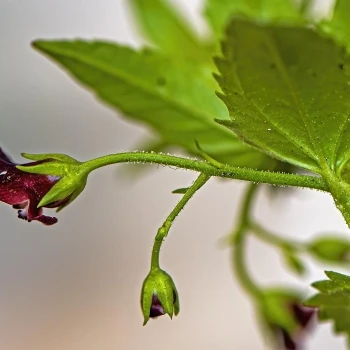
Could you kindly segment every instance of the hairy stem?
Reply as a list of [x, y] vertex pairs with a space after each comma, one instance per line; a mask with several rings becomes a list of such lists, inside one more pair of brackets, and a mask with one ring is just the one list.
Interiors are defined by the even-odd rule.
[[310, 188], [329, 192], [328, 186], [322, 178], [313, 176], [300, 175], [256, 170], [248, 168], [233, 167], [228, 165], [224, 165], [218, 168], [207, 162], [194, 159], [162, 154], [141, 152], [128, 152], [126, 153], [121, 153], [108, 155], [88, 161], [83, 164], [87, 171], [91, 171], [109, 165], [119, 163], [149, 163], [165, 165], [199, 172], [207, 175], [212, 176], [250, 181], [257, 183], [263, 183], [281, 186], [289, 186]]
[[326, 169], [323, 175], [328, 185], [329, 190], [333, 197], [335, 204], [338, 209], [342, 214], [349, 228], [350, 228], [350, 184], [343, 180], [333, 173], [328, 169]]
[[199, 176], [192, 185], [192, 186], [188, 188], [186, 192], [178, 203], [168, 216], [161, 227], [158, 230], [157, 234], [155, 238], [152, 252], [151, 265], [151, 269], [160, 268], [159, 263], [159, 257], [161, 246], [165, 237], [167, 236], [170, 229], [174, 221], [178, 215], [184, 207], [197, 191], [208, 181], [210, 177], [205, 174], [200, 174]]

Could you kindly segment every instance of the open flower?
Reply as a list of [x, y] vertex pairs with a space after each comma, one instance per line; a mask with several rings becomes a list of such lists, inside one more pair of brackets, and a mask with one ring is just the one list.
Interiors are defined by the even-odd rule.
[[[56, 184], [59, 179], [58, 177], [46, 175], [40, 175], [27, 173], [16, 168], [16, 164], [0, 149], [0, 201], [4, 202], [11, 205], [16, 209], [18, 209], [18, 217], [28, 221], [36, 220], [50, 226], [58, 221], [55, 217], [46, 216], [42, 214], [43, 210], [42, 208], [38, 208], [38, 204], [45, 194]], [[60, 206], [63, 203], [51, 203], [50, 207]], [[35, 162], [34, 164], [39, 164], [39, 162]]]
[[[43, 215], [43, 207], [61, 209], [73, 200], [83, 189], [86, 183], [87, 174], [77, 171], [77, 166], [79, 162], [65, 155], [23, 155], [36, 161], [19, 165], [13, 162], [0, 148], [0, 201], [4, 202], [11, 205], [18, 210], [18, 217], [28, 221], [36, 220], [46, 225], [51, 225], [57, 223], [57, 218], [49, 216]], [[72, 176], [64, 176], [70, 172], [78, 178], [73, 181]], [[68, 180], [62, 181], [64, 177], [68, 178]]]
[[315, 315], [315, 310], [301, 305], [302, 304], [292, 303], [289, 307], [289, 311], [296, 322], [297, 326], [294, 331], [295, 332], [290, 333], [282, 328], [277, 328], [277, 333], [281, 334], [281, 342], [283, 343], [284, 349], [289, 350], [300, 350], [302, 345], [302, 337], [306, 329], [310, 326], [311, 322]]
[[176, 288], [171, 276], [164, 271], [158, 268], [155, 268], [150, 271], [143, 284], [141, 295], [141, 306], [144, 317], [144, 325], [148, 322], [149, 318], [155, 318], [167, 314], [172, 318], [173, 314], [177, 315], [179, 312], [179, 300]]
[[261, 300], [260, 309], [262, 320], [269, 331], [271, 335], [271, 339], [274, 344], [276, 349], [281, 350], [299, 350], [303, 349], [303, 337], [312, 324], [315, 314], [315, 310], [314, 309], [303, 306], [299, 295], [293, 291], [287, 290], [265, 290], [263, 298]]

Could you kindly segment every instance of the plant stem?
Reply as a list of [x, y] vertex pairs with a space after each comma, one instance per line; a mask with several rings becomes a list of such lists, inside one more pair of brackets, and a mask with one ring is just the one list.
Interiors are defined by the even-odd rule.
[[329, 190], [334, 200], [336, 206], [342, 214], [349, 228], [350, 228], [350, 184], [345, 181], [332, 172], [330, 169], [325, 169], [323, 175], [328, 185]]
[[241, 210], [240, 221], [238, 229], [235, 233], [234, 237], [232, 253], [232, 257], [233, 267], [238, 280], [243, 288], [253, 297], [257, 299], [262, 295], [260, 289], [251, 278], [249, 273], [247, 269], [246, 263], [244, 259], [244, 254], [246, 247], [246, 243], [247, 235], [249, 227], [249, 218], [253, 203], [254, 197], [259, 186], [255, 184], [250, 184], [247, 190], [244, 198], [243, 205]]
[[200, 174], [199, 176], [189, 188], [175, 207], [168, 216], [161, 227], [159, 228], [155, 238], [152, 252], [151, 265], [151, 269], [160, 268], [159, 263], [159, 257], [161, 246], [165, 237], [167, 236], [170, 229], [174, 221], [178, 215], [187, 203], [200, 188], [209, 180], [210, 176], [204, 174]]
[[198, 160], [175, 156], [155, 153], [137, 152], [128, 152], [126, 153], [121, 153], [108, 155], [85, 162], [83, 165], [89, 172], [94, 170], [111, 164], [122, 163], [150, 163], [159, 164], [167, 166], [172, 166], [199, 172], [211, 176], [226, 178], [236, 179], [258, 183], [264, 183], [273, 185], [284, 186], [304, 187], [309, 188], [316, 189], [328, 192], [329, 188], [325, 181], [320, 177], [273, 172], [256, 170], [248, 168], [243, 168], [226, 165], [218, 168], [207, 162]]
[[282, 238], [271, 232], [266, 229], [256, 222], [252, 221], [249, 224], [252, 234], [253, 234], [260, 239], [270, 244], [280, 248], [282, 249], [286, 249], [292, 251], [302, 251], [306, 248], [303, 245], [303, 244], [293, 241]]

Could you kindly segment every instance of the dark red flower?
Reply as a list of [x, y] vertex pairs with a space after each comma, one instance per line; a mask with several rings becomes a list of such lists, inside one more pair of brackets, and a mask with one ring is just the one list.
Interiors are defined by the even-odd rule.
[[152, 303], [149, 317], [154, 318], [164, 315], [165, 313], [164, 309], [161, 303], [158, 298], [157, 294], [155, 292], [152, 297]]
[[[32, 174], [22, 171], [16, 168], [16, 164], [0, 149], [0, 201], [4, 202], [13, 206], [13, 208], [18, 209], [18, 217], [28, 221], [36, 220], [41, 222], [46, 225], [51, 225], [57, 223], [57, 218], [43, 215], [43, 209], [38, 207], [39, 202], [58, 181], [60, 178], [56, 176]], [[58, 207], [67, 202], [69, 198], [45, 205], [50, 208]], [[40, 164], [49, 160], [20, 164], [24, 166]]]
[[291, 334], [282, 328], [279, 328], [277, 332], [281, 335], [282, 340], [283, 344], [285, 350], [300, 350], [302, 345], [301, 338], [306, 329], [308, 328], [316, 313], [315, 309], [310, 308], [302, 306], [301, 304], [294, 303], [289, 305], [290, 311], [297, 325], [296, 331]]

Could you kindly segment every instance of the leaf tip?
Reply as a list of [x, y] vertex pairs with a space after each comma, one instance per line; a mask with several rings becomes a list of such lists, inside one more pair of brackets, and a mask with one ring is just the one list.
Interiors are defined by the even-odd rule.
[[43, 40], [39, 39], [37, 39], [30, 42], [31, 47], [37, 50], [40, 50], [43, 42]]

